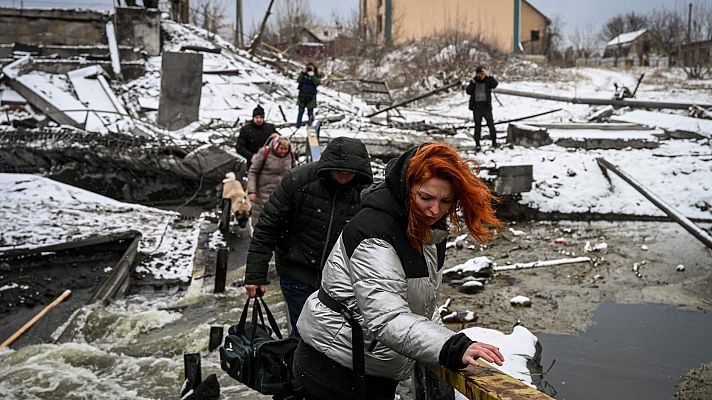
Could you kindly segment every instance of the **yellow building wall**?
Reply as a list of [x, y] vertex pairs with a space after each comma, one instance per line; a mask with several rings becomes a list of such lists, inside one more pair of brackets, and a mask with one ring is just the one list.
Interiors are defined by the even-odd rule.
[[[522, 9], [520, 25], [521, 26], [520, 39], [524, 49], [524, 54], [542, 54], [544, 41], [547, 31], [547, 19], [534, 9], [531, 5], [524, 1], [521, 1]], [[539, 31], [539, 41], [532, 41], [532, 31]]]
[[[393, 24], [392, 31], [394, 44], [399, 44], [415, 39], [426, 37], [453, 29], [474, 34], [481, 34], [482, 38], [506, 52], [511, 52], [513, 45], [514, 23], [514, 2], [510, 0], [489, 1], [483, 0], [392, 0], [393, 8]], [[372, 31], [377, 31], [379, 17], [381, 21], [381, 31], [375, 33], [379, 39], [383, 40], [386, 26], [385, 19], [385, 6], [386, 0], [361, 0], [361, 10], [366, 13], [365, 17]]]

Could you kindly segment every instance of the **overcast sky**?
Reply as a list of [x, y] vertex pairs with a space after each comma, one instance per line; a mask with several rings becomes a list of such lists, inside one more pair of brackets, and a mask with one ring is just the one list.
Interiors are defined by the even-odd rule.
[[[577, 26], [581, 29], [592, 29], [597, 33], [609, 18], [622, 13], [634, 12], [644, 14], [653, 9], [662, 7], [675, 8], [684, 8], [688, 3], [699, 4], [703, 3], [712, 4], [712, 0], [578, 0], [529, 0], [533, 5], [550, 18], [558, 15], [562, 20], [564, 34], [570, 34]], [[21, 3], [25, 7], [61, 8], [80, 7], [102, 9], [109, 9], [113, 7], [114, 0], [0, 0], [0, 6], [20, 7]], [[347, 18], [358, 10], [359, 0], [306, 0], [313, 13], [323, 21], [327, 22], [331, 21], [334, 14]], [[242, 0], [245, 32], [249, 32], [258, 25], [267, 7], [269, 0]], [[235, 0], [211, 0], [223, 3], [228, 17], [231, 23], [235, 13]], [[276, 0], [274, 8], [278, 8], [282, 0]], [[192, 5], [198, 4], [198, 0], [191, 0]], [[162, 4], [168, 0], [161, 0]], [[142, 0], [136, 2], [141, 4]]]

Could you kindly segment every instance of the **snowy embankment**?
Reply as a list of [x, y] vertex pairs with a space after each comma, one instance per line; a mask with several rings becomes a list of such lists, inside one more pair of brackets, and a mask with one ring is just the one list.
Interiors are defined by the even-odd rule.
[[0, 238], [0, 251], [24, 248], [33, 248], [104, 235], [134, 230], [142, 233], [139, 252], [163, 256], [160, 261], [155, 259], [138, 265], [137, 272], [151, 273], [155, 278], [188, 280], [192, 270], [192, 260], [197, 239], [197, 229], [191, 226], [181, 227], [178, 223], [179, 214], [148, 207], [120, 202], [88, 191], [67, 185], [37, 175], [21, 174], [0, 174], [0, 218], [3, 228]]
[[[489, 130], [483, 126], [482, 141], [485, 151], [467, 155], [486, 167], [532, 164], [534, 182], [531, 192], [523, 193], [520, 203], [540, 211], [550, 213], [588, 213], [639, 216], [662, 216], [666, 215], [619, 177], [609, 172], [610, 184], [596, 162], [596, 158], [603, 157], [633, 177], [687, 217], [712, 220], [712, 150], [709, 139], [666, 139], [663, 132], [676, 130], [693, 132], [708, 138], [712, 132], [712, 121], [691, 118], [683, 111], [656, 110], [648, 111], [622, 109], [616, 111], [614, 118], [647, 126], [650, 130], [606, 130], [584, 129], [551, 130], [552, 139], [567, 137], [578, 141], [589, 139], [636, 139], [655, 143], [659, 147], [650, 149], [573, 149], [552, 144], [536, 148], [515, 147], [489, 150]], [[574, 76], [571, 80], [555, 82], [501, 82], [500, 86], [518, 90], [572, 97], [611, 98], [614, 82], [634, 88], [637, 77], [633, 72], [586, 68], [565, 71], [566, 75]], [[529, 123], [566, 124], [585, 121], [597, 108], [586, 105], [501, 95], [492, 101], [495, 121], [514, 119], [556, 109], [561, 111], [523, 121]], [[447, 127], [472, 123], [472, 115], [468, 107], [468, 97], [462, 91], [439, 96], [427, 105], [416, 104], [400, 110], [407, 121], [422, 121]], [[712, 91], [704, 90], [663, 75], [648, 82], [643, 80], [636, 97], [640, 100], [655, 100], [712, 103]], [[472, 144], [472, 128], [459, 129], [455, 139], [468, 146]], [[504, 143], [507, 124], [497, 125], [500, 145]], [[712, 86], [712, 82], [696, 82], [698, 86]]]

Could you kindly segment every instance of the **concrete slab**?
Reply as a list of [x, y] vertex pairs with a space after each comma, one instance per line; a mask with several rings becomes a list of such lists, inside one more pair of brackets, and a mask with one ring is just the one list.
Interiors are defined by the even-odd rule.
[[164, 52], [162, 56], [161, 81], [161, 90], [158, 115], [158, 124], [171, 130], [176, 130], [184, 127], [194, 121], [198, 121], [202, 86], [203, 55], [198, 53], [186, 53]]
[[510, 165], [508, 166], [499, 166], [497, 173], [497, 177], [494, 183], [494, 192], [500, 195], [506, 195], [527, 192], [531, 190], [533, 181], [533, 169], [532, 165]]
[[552, 140], [549, 136], [546, 128], [541, 128], [519, 123], [510, 123], [507, 130], [507, 137], [506, 142], [519, 146], [528, 147], [538, 147], [551, 144]]

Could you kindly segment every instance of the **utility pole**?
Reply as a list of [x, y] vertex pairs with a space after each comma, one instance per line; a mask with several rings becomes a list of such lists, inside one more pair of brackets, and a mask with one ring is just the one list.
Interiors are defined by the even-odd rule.
[[236, 7], [235, 28], [235, 32], [234, 45], [239, 48], [243, 48], [243, 29], [242, 6], [242, 0], [236, 0]]
[[184, 24], [188, 24], [189, 22], [189, 0], [180, 0], [181, 7], [180, 8], [180, 22]]
[[692, 10], [693, 4], [689, 2], [688, 15], [688, 19], [687, 38], [687, 44], [691, 44], [691, 34], [692, 14]]

